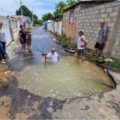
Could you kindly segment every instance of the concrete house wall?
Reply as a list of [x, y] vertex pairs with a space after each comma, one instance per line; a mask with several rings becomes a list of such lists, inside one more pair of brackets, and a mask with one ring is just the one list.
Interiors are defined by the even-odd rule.
[[62, 33], [62, 21], [55, 21], [51, 20], [47, 22], [46, 21], [47, 26], [47, 30], [52, 32], [53, 33], [58, 34], [56, 35], [61, 35]]
[[19, 24], [17, 20], [9, 17], [8, 19], [8, 17], [0, 16], [0, 21], [3, 22], [3, 27], [5, 31], [5, 34], [7, 45], [13, 40], [17, 40], [18, 38], [19, 25], [18, 27]]
[[[63, 23], [63, 34], [65, 34], [68, 38], [69, 36], [72, 40], [76, 40], [78, 33], [78, 31], [82, 30], [84, 31], [87, 38], [89, 42], [88, 43], [88, 48], [93, 49], [94, 49], [94, 45], [96, 41], [96, 35], [99, 29], [99, 23], [101, 20], [105, 20], [106, 24], [106, 25], [109, 29], [109, 35], [107, 43], [105, 48], [104, 53], [108, 55], [112, 55], [114, 57], [118, 57], [120, 58], [120, 38], [118, 37], [116, 37], [120, 35], [119, 28], [120, 30], [120, 18], [119, 20], [120, 12], [120, 1], [114, 1], [116, 2], [105, 3], [100, 5], [91, 3], [87, 4], [79, 4], [79, 5], [65, 11], [64, 10]], [[72, 20], [70, 17], [70, 13], [71, 15], [73, 11], [74, 13]]]

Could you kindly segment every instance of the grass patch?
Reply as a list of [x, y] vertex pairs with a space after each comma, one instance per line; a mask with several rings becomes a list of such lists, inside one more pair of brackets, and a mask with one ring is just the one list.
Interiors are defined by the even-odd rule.
[[109, 61], [104, 63], [105, 65], [116, 68], [120, 68], [120, 60], [116, 59], [113, 59], [113, 62], [111, 62]]
[[62, 35], [58, 36], [58, 42], [63, 46], [70, 47], [71, 48], [75, 48], [76, 46], [76, 44], [72, 42], [72, 41], [69, 37], [68, 39], [65, 35]]

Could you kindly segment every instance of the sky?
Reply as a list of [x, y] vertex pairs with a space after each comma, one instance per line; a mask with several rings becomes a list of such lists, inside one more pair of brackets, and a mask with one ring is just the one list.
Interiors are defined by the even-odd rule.
[[[40, 18], [41, 18], [43, 14], [50, 12], [54, 12], [55, 8], [55, 4], [60, 1], [62, 0], [23, 0], [22, 1], [22, 3], [25, 5], [32, 11], [33, 8], [33, 13], [37, 15], [39, 19]], [[20, 0], [0, 0], [0, 16], [3, 15], [5, 16], [10, 15], [15, 15], [15, 11], [20, 7]], [[63, 1], [67, 1], [65, 0], [63, 0]]]

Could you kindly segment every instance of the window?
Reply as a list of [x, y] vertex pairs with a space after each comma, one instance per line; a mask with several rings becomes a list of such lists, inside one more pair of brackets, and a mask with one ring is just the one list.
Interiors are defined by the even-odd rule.
[[69, 16], [69, 23], [72, 23], [74, 20], [74, 10], [71, 10]]

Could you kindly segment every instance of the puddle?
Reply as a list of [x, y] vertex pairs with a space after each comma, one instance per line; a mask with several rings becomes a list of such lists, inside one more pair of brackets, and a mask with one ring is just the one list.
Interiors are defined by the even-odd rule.
[[46, 67], [44, 66], [44, 62], [42, 62], [39, 64], [35, 65], [27, 66], [21, 71], [17, 77], [17, 78], [19, 82], [19, 87], [25, 89], [34, 94], [39, 95], [45, 97], [53, 97], [62, 100], [66, 99], [71, 98], [81, 97], [97, 93], [100, 93], [111, 90], [114, 85], [112, 81], [109, 76], [105, 73], [105, 71], [94, 64], [89, 62], [81, 62], [74, 57], [72, 56], [62, 57], [58, 64], [48, 64], [48, 62]]

